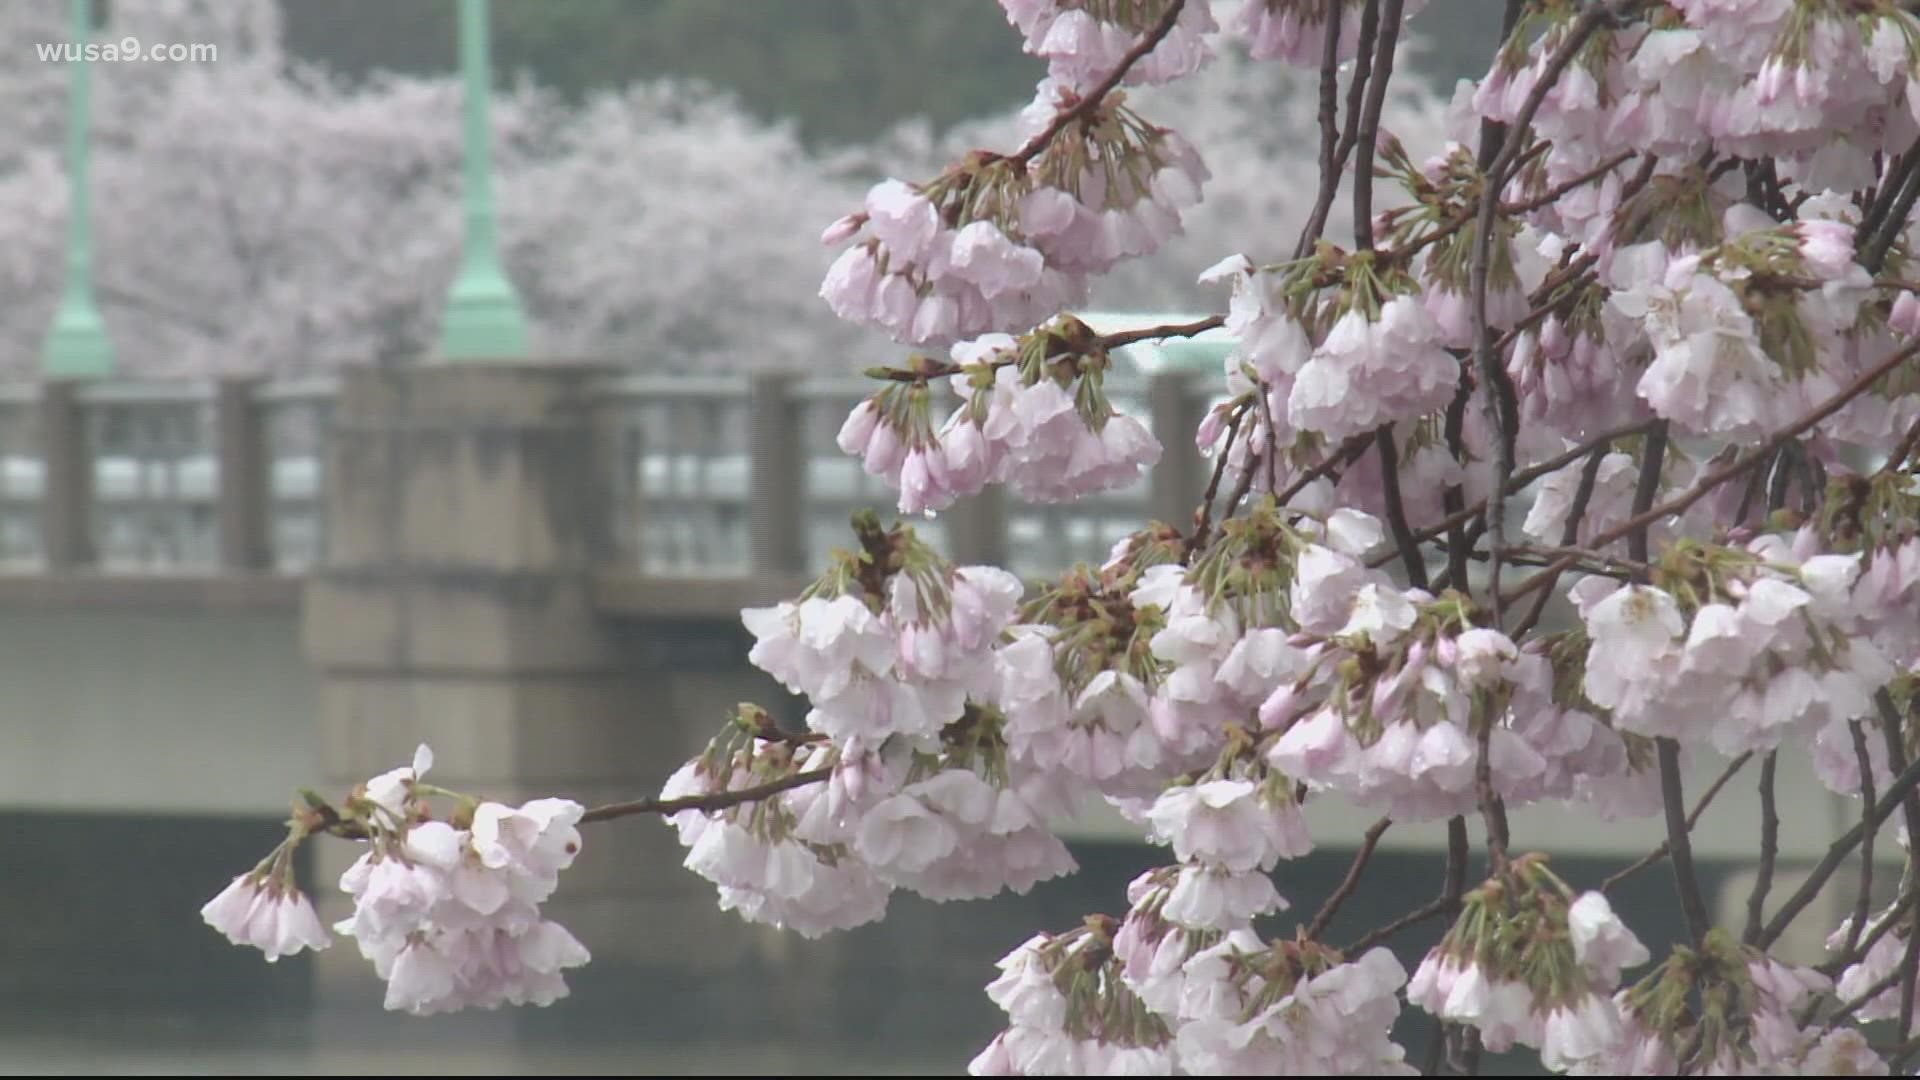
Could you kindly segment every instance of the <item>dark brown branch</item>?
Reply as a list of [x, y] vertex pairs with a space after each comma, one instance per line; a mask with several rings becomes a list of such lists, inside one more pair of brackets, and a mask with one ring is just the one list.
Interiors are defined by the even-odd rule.
[[[1831, 844], [1802, 884], [1786, 901], [1764, 928], [1755, 944], [1762, 949], [1770, 947], [1785, 931], [1800, 913], [1822, 890], [1837, 868], [1861, 841], [1864, 834], [1863, 824], [1858, 823]], [[1902, 807], [1920, 784], [1920, 760], [1907, 765], [1894, 779], [1874, 809], [1871, 820], [1877, 824]]]
[[[1753, 944], [1757, 941], [1764, 917], [1764, 906], [1771, 887], [1777, 860], [1779, 823], [1775, 786], [1776, 778], [1777, 752], [1768, 752], [1763, 760], [1758, 789], [1761, 806], [1761, 827], [1758, 872], [1747, 902], [1747, 919], [1742, 936], [1743, 943]], [[1869, 798], [1868, 809], [1873, 804]]]
[[1361, 845], [1342, 882], [1327, 899], [1306, 928], [1305, 939], [1319, 941], [1340, 908], [1355, 892], [1363, 874], [1382, 836], [1393, 823], [1390, 817], [1381, 817], [1365, 833]]
[[[1683, 511], [1727, 481], [1770, 459], [1781, 444], [1814, 427], [1850, 402], [1900, 365], [1920, 354], [1920, 341], [1894, 352], [1828, 399], [1819, 407], [1774, 435], [1766, 442], [1706, 476], [1687, 491], [1590, 539], [1588, 547], [1597, 549], [1655, 521]], [[1545, 573], [1533, 575], [1505, 597], [1509, 601], [1542, 586], [1549, 577]]]
[[1879, 187], [1856, 228], [1854, 240], [1856, 249], [1863, 250], [1880, 228], [1891, 206], [1920, 162], [1920, 142], [1917, 142], [1898, 158], [1885, 180]]
[[1519, 424], [1517, 393], [1499, 362], [1487, 311], [1494, 225], [1504, 184], [1535, 113], [1586, 40], [1614, 13], [1613, 5], [1601, 5], [1588, 9], [1571, 26], [1566, 37], [1545, 64], [1484, 175], [1470, 265], [1471, 312], [1474, 326], [1476, 372], [1495, 445], [1488, 523], [1493, 537], [1489, 592], [1495, 625], [1502, 622], [1504, 600], [1501, 590], [1502, 559], [1507, 545], [1506, 514], [1508, 488], [1515, 470], [1515, 446]]
[[[1593, 450], [1620, 438], [1643, 432], [1658, 421], [1643, 420], [1609, 429], [1537, 465], [1515, 472], [1507, 485], [1507, 494], [1515, 493], [1534, 481], [1560, 469], [1585, 456]], [[1415, 537], [1422, 542], [1433, 539], [1485, 512], [1488, 503], [1483, 499], [1416, 532]], [[1389, 556], [1368, 564], [1376, 568], [1393, 557]]]
[[1383, 493], [1388, 523], [1411, 585], [1425, 590], [1429, 583], [1425, 562], [1407, 521], [1403, 502], [1398, 463], [1398, 453], [1393, 434], [1393, 425], [1389, 422], [1376, 430], [1374, 441], [1381, 462]]
[[1371, 74], [1373, 45], [1378, 21], [1378, 0], [1368, 0], [1362, 15], [1354, 72], [1350, 79], [1346, 103], [1347, 117], [1338, 147], [1329, 166], [1327, 162], [1322, 162], [1321, 187], [1308, 222], [1297, 241], [1294, 258], [1304, 257], [1322, 234], [1338, 188], [1338, 181], [1352, 152], [1357, 136], [1363, 98]]
[[[1566, 520], [1563, 524], [1560, 544], [1563, 548], [1576, 546], [1580, 526], [1587, 511], [1597, 483], [1597, 476], [1608, 450], [1603, 446], [1594, 448], [1583, 466], [1581, 476]], [[1538, 592], [1532, 607], [1511, 635], [1516, 639], [1523, 636], [1535, 626], [1543, 614], [1546, 606], [1553, 593], [1553, 582]]]
[[[1690, 833], [1716, 796], [1740, 769], [1744, 767], [1755, 755], [1749, 750], [1734, 758], [1702, 795], [1686, 819], [1685, 826]], [[1606, 893], [1622, 882], [1666, 858], [1671, 850], [1669, 842], [1663, 841], [1660, 845], [1634, 863], [1604, 879], [1599, 890]]]
[[1864, 835], [1860, 854], [1860, 874], [1855, 905], [1845, 941], [1845, 951], [1852, 951], [1866, 927], [1873, 893], [1876, 828], [1870, 821], [1871, 809], [1876, 801], [1871, 757], [1864, 729], [1858, 721], [1849, 721], [1848, 725], [1860, 773]]
[[[1345, 4], [1337, 3], [1329, 6], [1324, 24], [1323, 48], [1319, 80], [1320, 188], [1309, 224], [1297, 240], [1295, 258], [1303, 257], [1322, 233], [1340, 178], [1338, 110], [1339, 42]], [[1357, 87], [1365, 78], [1357, 73], [1354, 82]]]
[[1661, 786], [1668, 833], [1668, 844], [1677, 888], [1692, 940], [1696, 947], [1700, 946], [1711, 926], [1693, 862], [1688, 824], [1684, 815], [1684, 798], [1681, 782], [1678, 744], [1672, 739], [1663, 737], [1656, 740]]
[[1380, 117], [1395, 61], [1404, 0], [1384, 0], [1380, 8], [1372, 76], [1369, 83], [1355, 145], [1356, 157], [1352, 187], [1355, 245], [1359, 252], [1373, 247], [1372, 210], [1373, 164]]
[[1022, 167], [1037, 157], [1063, 131], [1073, 123], [1084, 118], [1097, 108], [1106, 95], [1119, 85], [1133, 65], [1153, 50], [1173, 28], [1185, 4], [1185, 0], [1171, 0], [1160, 20], [1146, 32], [1120, 60], [1112, 71], [1071, 106], [1058, 112], [1050, 123], [1010, 158]]
[[1230, 414], [1223, 447], [1216, 451], [1218, 456], [1208, 484], [1203, 494], [1201, 504], [1195, 511], [1192, 532], [1187, 539], [1182, 554], [1182, 564], [1190, 563], [1193, 555], [1204, 545], [1211, 526], [1212, 508], [1218, 492], [1221, 479], [1230, 459], [1239, 428], [1251, 405], [1250, 401], [1236, 406]]
[[799, 787], [829, 779], [834, 771], [831, 767], [795, 773], [777, 780], [751, 787], [665, 800], [656, 797], [603, 805], [586, 811], [581, 818], [582, 823], [600, 822], [640, 814], [672, 814], [687, 810], [714, 811], [761, 800]]
[[[1669, 426], [1664, 419], [1653, 424], [1648, 430], [1632, 508], [1636, 520], [1644, 518], [1658, 491], [1666, 451]], [[1649, 531], [1654, 519], [1646, 519], [1627, 532], [1629, 557], [1638, 563], [1647, 563], [1649, 555]]]
[[1920, 154], [1911, 148], [1903, 159], [1902, 165], [1906, 175], [1876, 228], [1859, 248], [1861, 264], [1871, 273], [1878, 273], [1890, 249], [1907, 225], [1907, 217], [1920, 193], [1920, 172], [1904, 159], [1920, 158]]

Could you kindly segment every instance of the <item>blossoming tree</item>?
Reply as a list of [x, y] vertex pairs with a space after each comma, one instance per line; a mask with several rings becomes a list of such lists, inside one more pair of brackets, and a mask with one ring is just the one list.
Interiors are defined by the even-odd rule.
[[[812, 937], [881, 918], [896, 888], [947, 901], [1018, 891], [1075, 868], [1049, 824], [1104, 798], [1169, 850], [1107, 913], [1032, 938], [1004, 958], [988, 992], [1009, 1022], [972, 1063], [974, 1073], [1412, 1073], [1391, 1029], [1407, 1009], [1440, 1019], [1431, 1066], [1470, 1070], [1482, 1050], [1534, 1047], [1548, 1069], [1586, 1073], [1908, 1072], [1913, 1066], [1920, 879], [1911, 860], [1892, 905], [1873, 911], [1866, 887], [1817, 970], [1771, 956], [1783, 933], [1879, 833], [1920, 833], [1920, 485], [1920, 285], [1907, 272], [1920, 172], [1920, 19], [1888, 0], [1508, 0], [1485, 77], [1455, 99], [1453, 142], [1418, 160], [1380, 123], [1409, 0], [1258, 0], [1215, 12], [1206, 0], [1001, 0], [1009, 19], [1049, 67], [1015, 145], [974, 151], [935, 176], [884, 181], [824, 236], [842, 251], [820, 291], [832, 311], [914, 351], [881, 369], [839, 442], [898, 490], [903, 523], [856, 515], [851, 544], [793, 601], [744, 612], [753, 662], [810, 701], [804, 730], [783, 730], [749, 706], [652, 798], [593, 809], [552, 798], [513, 808], [431, 786], [428, 752], [333, 803], [307, 795], [282, 846], [205, 908], [212, 926], [275, 957], [331, 940], [291, 876], [291, 851], [322, 833], [365, 845], [341, 883], [356, 909], [341, 925], [388, 982], [387, 1006], [417, 1012], [555, 1000], [587, 950], [539, 911], [592, 823], [663, 813], [727, 910]], [[1204, 151], [1134, 108], [1128, 88], [1191, 76], [1224, 41], [1318, 73], [1319, 172], [1297, 240], [1254, 235], [1204, 276], [1228, 292], [1226, 315], [1104, 337], [1073, 317], [1095, 277], [1165, 245], [1209, 183]], [[1239, 341], [1197, 440], [1214, 469], [1192, 521], [1147, 523], [1098, 565], [1030, 584], [994, 567], [954, 565], [914, 535], [912, 519], [993, 484], [1035, 501], [1066, 501], [1134, 480], [1161, 447], [1102, 392], [1113, 349], [1225, 326]], [[1510, 809], [1552, 802], [1665, 819], [1667, 842], [1628, 872], [1667, 862], [1689, 937], [1656, 959], [1612, 911], [1602, 882], [1570, 882], [1507, 828]], [[1718, 784], [1689, 804], [1681, 762], [1715, 756], [1761, 770], [1760, 875], [1742, 927], [1711, 924], [1688, 834]], [[1448, 861], [1432, 900], [1349, 942], [1326, 936], [1387, 828], [1445, 830]], [[1821, 783], [1858, 801], [1858, 817], [1784, 900], [1770, 896], [1779, 757], [1805, 754]], [[1300, 809], [1310, 799], [1377, 809], [1344, 881], [1316, 912], [1275, 938], [1291, 861], [1314, 847]], [[1445, 934], [1411, 974], [1381, 943], [1429, 919]], [[1561, 630], [1542, 618], [1557, 595], [1578, 614]], [[1326, 235], [1344, 191], [1353, 235]]]

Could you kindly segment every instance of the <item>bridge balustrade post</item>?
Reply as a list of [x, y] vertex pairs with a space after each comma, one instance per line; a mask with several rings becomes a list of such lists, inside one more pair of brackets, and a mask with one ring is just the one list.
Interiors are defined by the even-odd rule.
[[93, 471], [92, 449], [87, 429], [87, 415], [79, 396], [82, 380], [54, 379], [43, 383], [39, 426], [42, 442], [43, 480], [41, 522], [46, 567], [50, 572], [68, 572], [92, 566], [97, 558], [91, 530]]
[[1150, 475], [1150, 511], [1153, 517], [1184, 531], [1193, 527], [1193, 513], [1205, 491], [1207, 462], [1195, 446], [1194, 433], [1206, 414], [1208, 404], [1198, 395], [1195, 376], [1179, 371], [1154, 373], [1149, 379], [1147, 395], [1150, 412], [1150, 428], [1163, 447], [1163, 456]]
[[801, 404], [795, 392], [798, 380], [793, 374], [778, 372], [755, 373], [750, 382], [748, 450], [749, 460], [748, 484], [749, 568], [755, 576], [788, 577], [806, 572], [806, 533], [808, 450], [802, 437]]
[[227, 377], [217, 382], [214, 407], [218, 485], [217, 518], [221, 569], [249, 573], [271, 569], [273, 556], [270, 535], [270, 474], [272, 465], [256, 392], [260, 380], [250, 377]]

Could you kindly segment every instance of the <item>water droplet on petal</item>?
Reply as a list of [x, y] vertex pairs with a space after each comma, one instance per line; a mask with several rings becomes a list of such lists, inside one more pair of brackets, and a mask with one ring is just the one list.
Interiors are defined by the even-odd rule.
[[937, 516], [936, 512], [932, 509], [926, 509], [922, 511], [923, 517], [927, 520], [934, 520]]
[[1209, 445], [1200, 450], [1201, 455], [1205, 458], [1212, 458], [1216, 452], [1216, 447]]

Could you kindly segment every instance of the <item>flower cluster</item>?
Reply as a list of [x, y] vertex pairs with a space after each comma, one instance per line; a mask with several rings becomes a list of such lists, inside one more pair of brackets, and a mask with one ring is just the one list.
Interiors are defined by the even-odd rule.
[[1842, 341], [1855, 327], [1869, 281], [1867, 271], [1853, 260], [1852, 227], [1841, 221], [1806, 221], [1794, 225], [1748, 231], [1704, 253], [1672, 256], [1655, 244], [1614, 262], [1616, 286], [1611, 302], [1622, 314], [1640, 320], [1654, 356], [1635, 388], [1655, 413], [1697, 433], [1750, 442], [1783, 426], [1838, 389], [1831, 369], [1823, 370], [1816, 357], [1843, 352]]
[[1819, 732], [1872, 712], [1872, 693], [1894, 675], [1892, 665], [1869, 638], [1859, 635], [1851, 598], [1859, 567], [1855, 557], [1827, 554], [1798, 559], [1782, 539], [1769, 533], [1742, 550], [1687, 542], [1668, 548], [1653, 585], [1615, 586], [1604, 579], [1588, 578], [1576, 590], [1591, 643], [1583, 689], [1589, 700], [1607, 709], [1620, 730], [1693, 742], [1709, 740], [1724, 753], [1773, 748], [1792, 736], [1811, 742]]
[[1114, 946], [1112, 920], [1091, 916], [1084, 926], [1062, 935], [1037, 934], [998, 962], [1002, 974], [987, 987], [988, 996], [1008, 1015], [1009, 1025], [968, 1066], [971, 1075], [1167, 1075], [1173, 1071], [1172, 1035], [1164, 1021], [1135, 995], [1122, 977]]
[[[987, 333], [1024, 331], [1086, 297], [1089, 275], [1103, 273], [1121, 259], [1150, 254], [1180, 231], [1180, 212], [1196, 204], [1208, 174], [1197, 153], [1176, 132], [1150, 124], [1124, 105], [1118, 94], [1103, 99], [1091, 116], [1052, 138], [1031, 160], [980, 151], [925, 185], [888, 179], [869, 191], [862, 210], [838, 220], [821, 238], [830, 245], [857, 239], [830, 267], [820, 293], [840, 319], [884, 329], [901, 343], [935, 347]], [[1030, 127], [1037, 138], [1058, 109], [1072, 107], [1065, 86], [1043, 82]]]
[[[1173, 0], [1000, 0], [1008, 20], [1023, 34], [1025, 52], [1047, 59], [1049, 78], [1070, 89], [1081, 93], [1111, 74], [1145, 34], [1159, 24]], [[1217, 29], [1208, 0], [1184, 0], [1167, 35], [1127, 70], [1126, 82], [1137, 84], [1163, 83], [1189, 75], [1213, 57], [1205, 36]]]
[[1783, 964], [1717, 930], [1710, 931], [1698, 949], [1676, 945], [1670, 957], [1638, 983], [1615, 996], [1620, 1022], [1613, 1041], [1570, 1071], [1580, 1075], [1886, 1075], [1886, 1066], [1855, 1029], [1806, 1027], [1798, 1014], [1812, 998], [1831, 989], [1830, 981], [1813, 971]]
[[1408, 984], [1408, 1001], [1448, 1021], [1474, 1026], [1488, 1049], [1500, 1053], [1517, 1043], [1539, 1048], [1544, 1066], [1558, 1072], [1613, 1049], [1622, 1038], [1622, 1023], [1612, 995], [1623, 969], [1646, 963], [1650, 953], [1617, 918], [1602, 893], [1577, 894], [1537, 858], [1516, 859], [1509, 874], [1490, 881], [1464, 897], [1461, 916], [1425, 959]]
[[1406, 972], [1387, 949], [1376, 948], [1352, 961], [1314, 942], [1263, 942], [1249, 931], [1235, 931], [1187, 961], [1176, 1046], [1181, 1068], [1193, 1075], [1414, 1075], [1403, 1048], [1390, 1039], [1390, 1029], [1401, 1012], [1397, 992], [1406, 982]]
[[498, 803], [466, 801], [454, 823], [424, 819], [422, 776], [432, 762], [424, 745], [412, 764], [367, 782], [367, 819], [372, 836], [369, 849], [341, 877], [340, 888], [354, 899], [354, 913], [334, 928], [353, 938], [387, 984], [386, 1008], [424, 1015], [472, 1007], [495, 1008], [504, 1003], [546, 1005], [568, 994], [562, 971], [586, 964], [590, 954], [563, 926], [542, 918], [539, 907], [557, 888], [559, 872], [569, 867], [580, 849], [581, 805], [562, 799], [539, 799], [515, 809]]
[[[784, 732], [759, 708], [743, 705], [730, 725], [667, 783], [663, 800], [721, 798], [721, 805], [676, 810], [671, 819], [688, 851], [686, 865], [719, 886], [722, 908], [812, 936], [878, 919], [896, 886], [936, 900], [985, 898], [1007, 888], [1019, 893], [1076, 867], [1048, 820], [1072, 811], [1071, 799], [1013, 749], [1012, 723], [994, 704], [1002, 691], [998, 646], [1014, 617], [1022, 586], [1005, 571], [947, 564], [902, 526], [883, 532], [873, 514], [854, 518], [863, 551], [839, 553], [835, 566], [796, 602], [745, 611], [742, 617], [757, 640], [748, 658], [811, 702], [806, 733]], [[735, 804], [725, 801], [730, 792], [770, 788]]]
[[[333, 929], [353, 939], [387, 985], [386, 1008], [422, 1015], [506, 1004], [548, 1005], [568, 994], [563, 971], [586, 964], [590, 954], [563, 926], [543, 918], [540, 909], [580, 849], [581, 805], [564, 799], [539, 799], [516, 808], [463, 796], [422, 783], [433, 757], [423, 744], [411, 764], [369, 779], [329, 821], [317, 813], [317, 796], [296, 816], [290, 840], [251, 874], [239, 878], [202, 910], [205, 921], [237, 943], [257, 945], [273, 960], [304, 947], [322, 949], [330, 942], [309, 901], [292, 885], [289, 858], [294, 847], [317, 827], [349, 827], [368, 840], [367, 850], [341, 877], [340, 888], [354, 900], [354, 912]], [[455, 798], [460, 805], [450, 820], [433, 820], [426, 800], [435, 794]]]
[[861, 458], [864, 469], [900, 491], [898, 506], [902, 513], [933, 513], [994, 483], [1005, 484], [1030, 502], [1060, 502], [1132, 484], [1160, 458], [1161, 446], [1140, 419], [1114, 409], [1102, 388], [1110, 360], [1096, 335], [1081, 321], [1065, 316], [1018, 338], [995, 334], [953, 346], [950, 385], [960, 403], [935, 430], [932, 381], [940, 367], [922, 360], [852, 410], [837, 438], [841, 450]]
[[[1339, 18], [1336, 60], [1352, 60], [1358, 51], [1362, 28], [1363, 0], [1249, 0], [1236, 8], [1227, 28], [1245, 37], [1252, 55], [1263, 60], [1277, 59], [1301, 67], [1318, 67], [1324, 60], [1327, 19]], [[1425, 6], [1425, 0], [1411, 0], [1403, 5], [1403, 15], [1411, 17]]]

